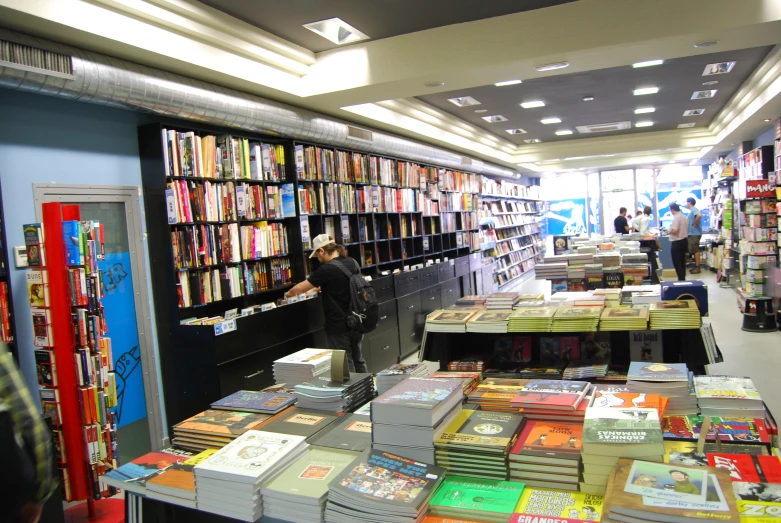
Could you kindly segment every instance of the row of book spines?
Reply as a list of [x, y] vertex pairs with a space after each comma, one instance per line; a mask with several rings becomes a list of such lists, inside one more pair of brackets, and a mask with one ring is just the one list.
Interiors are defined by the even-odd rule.
[[286, 284], [292, 280], [292, 271], [290, 261], [286, 259], [270, 260], [268, 264], [263, 262], [252, 264], [248, 264], [245, 271], [245, 293], [251, 294]]
[[387, 185], [401, 185], [413, 187], [418, 187], [425, 175], [421, 178], [422, 167], [417, 164], [357, 153], [351, 153], [326, 149], [316, 146], [308, 146], [296, 145], [296, 163], [298, 179], [303, 180], [310, 180], [333, 181], [367, 183], [381, 183]]
[[110, 390], [112, 385], [112, 380], [115, 384], [115, 377], [112, 373], [112, 366], [105, 351], [92, 351], [86, 347], [78, 348], [74, 356], [77, 370], [77, 379], [79, 386], [83, 387], [90, 386], [96, 386], [106, 390]]
[[104, 259], [104, 226], [96, 221], [85, 221], [67, 220], [62, 222], [63, 238], [66, 245], [66, 266], [83, 266], [88, 274], [99, 273], [98, 260]]
[[68, 268], [68, 280], [72, 307], [84, 307], [90, 312], [97, 315], [102, 313], [102, 308], [99, 300], [104, 296], [103, 287], [101, 283], [101, 273], [97, 272], [88, 276], [85, 269], [81, 268]]
[[202, 137], [192, 132], [179, 132], [163, 129], [164, 146], [163, 151], [166, 175], [201, 178], [246, 179], [257, 180], [278, 181], [285, 178], [285, 153], [283, 145], [261, 143], [226, 135], [217, 136], [209, 135]]
[[287, 230], [284, 224], [275, 223], [271, 224], [264, 224], [257, 226], [242, 226], [241, 231], [242, 249], [245, 259], [250, 260], [260, 258], [264, 258], [282, 255], [287, 255], [289, 246], [288, 243]]
[[179, 308], [187, 308], [202, 305], [225, 299], [235, 298], [245, 295], [244, 288], [243, 268], [239, 266], [233, 267], [223, 267], [209, 271], [182, 271], [178, 273], [178, 280], [177, 289]]
[[284, 217], [283, 196], [281, 188], [276, 186], [266, 187], [265, 192], [262, 187], [241, 184], [237, 189], [237, 209], [239, 218], [248, 219], [256, 219], [261, 218], [275, 219]]
[[175, 266], [178, 269], [195, 268], [223, 263], [237, 263], [241, 261], [240, 243], [238, 223], [218, 225], [199, 225], [173, 230], [171, 235]]
[[173, 200], [173, 209], [169, 206], [169, 223], [175, 216], [175, 223], [185, 223], [199, 221], [226, 221], [235, 220], [237, 215], [236, 208], [235, 188], [233, 182], [225, 184], [207, 182], [201, 183], [182, 180], [173, 180], [167, 183], [168, 193], [168, 198]]
[[98, 349], [101, 345], [104, 336], [107, 332], [105, 321], [102, 315], [92, 314], [85, 309], [78, 308], [71, 313], [74, 336], [74, 338], [78, 347], [87, 347], [93, 349]]

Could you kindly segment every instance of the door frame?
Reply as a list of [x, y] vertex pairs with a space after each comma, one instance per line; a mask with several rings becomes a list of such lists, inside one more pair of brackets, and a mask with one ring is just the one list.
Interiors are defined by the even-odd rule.
[[33, 189], [37, 221], [41, 221], [43, 203], [51, 202], [70, 203], [124, 203], [125, 207], [131, 263], [139, 345], [143, 374], [143, 380], [149, 429], [149, 436], [152, 450], [158, 450], [167, 445], [168, 439], [164, 432], [161, 391], [159, 385], [159, 370], [153, 346], [155, 336], [151, 314], [151, 297], [147, 288], [148, 274], [145, 252], [145, 232], [142, 225], [142, 213], [140, 201], [141, 189], [137, 186], [128, 186], [61, 184], [42, 184], [34, 183]]

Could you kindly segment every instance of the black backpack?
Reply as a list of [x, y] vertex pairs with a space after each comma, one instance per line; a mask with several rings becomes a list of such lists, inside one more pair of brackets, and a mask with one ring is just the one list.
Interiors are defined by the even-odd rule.
[[373, 331], [379, 325], [379, 308], [374, 289], [360, 273], [357, 263], [351, 259], [353, 267], [352, 271], [346, 267], [341, 258], [336, 258], [333, 262], [349, 278], [350, 294], [350, 303], [346, 321], [349, 329], [364, 334]]

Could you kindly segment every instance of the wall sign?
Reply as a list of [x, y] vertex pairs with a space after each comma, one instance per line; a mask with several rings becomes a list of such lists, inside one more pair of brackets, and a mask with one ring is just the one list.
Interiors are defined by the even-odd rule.
[[775, 197], [775, 188], [770, 184], [769, 180], [746, 180], [746, 199], [757, 198], [770, 198]]

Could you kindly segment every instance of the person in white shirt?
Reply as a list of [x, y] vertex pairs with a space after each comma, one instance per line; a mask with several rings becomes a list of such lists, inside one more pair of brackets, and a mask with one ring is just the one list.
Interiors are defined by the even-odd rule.
[[686, 254], [688, 251], [688, 220], [681, 212], [678, 203], [671, 203], [669, 207], [673, 215], [673, 220], [669, 230], [669, 238], [671, 242], [671, 255], [674, 267], [679, 281], [685, 281], [686, 271]]
[[640, 234], [645, 236], [650, 234], [649, 225], [650, 225], [651, 217], [652, 210], [650, 206], [645, 206], [641, 214], [640, 214], [632, 220], [632, 228]]

